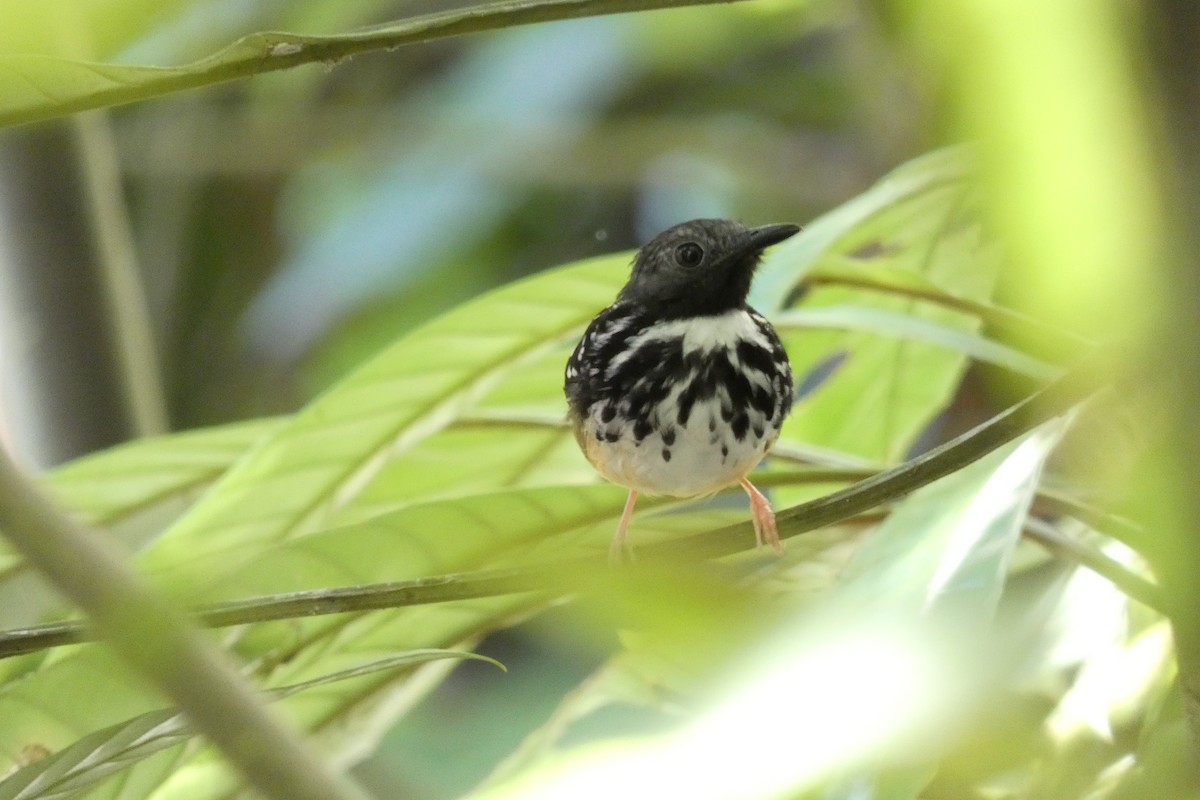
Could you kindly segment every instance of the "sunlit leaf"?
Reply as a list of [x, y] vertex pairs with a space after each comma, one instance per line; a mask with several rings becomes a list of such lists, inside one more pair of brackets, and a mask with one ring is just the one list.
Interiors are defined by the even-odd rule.
[[[906, 739], [938, 735], [924, 745], [945, 740], [970, 712], [958, 698], [971, 673], [950, 681], [950, 655], [927, 633], [979, 636], [989, 628], [1006, 577], [1010, 554], [1017, 541], [1045, 460], [1068, 422], [1060, 419], [960, 471], [913, 494], [880, 526], [842, 572], [842, 582], [824, 601], [780, 628], [767, 655], [696, 715], [687, 715], [665, 734], [576, 747], [557, 755], [550, 749], [568, 724], [616, 698], [644, 703], [621, 670], [604, 669], [595, 681], [570, 697], [550, 721], [479, 795], [487, 797], [547, 797], [592, 792], [600, 796], [634, 792], [670, 773], [673, 786], [689, 798], [776, 797], [832, 779], [835, 787], [846, 770], [865, 758], [904, 749]], [[876, 785], [872, 796], [915, 797], [936, 771], [933, 764], [912, 764], [901, 772], [851, 773], [850, 786]], [[729, 781], [712, 762], [727, 757], [737, 764], [752, 753], [763, 758], [752, 775], [740, 773]], [[955, 642], [964, 669], [975, 649]], [[547, 758], [545, 768], [523, 773], [522, 768]]]
[[[131, 552], [147, 545], [194, 502], [196, 498], [252, 446], [281, 424], [281, 419], [264, 419], [134, 441], [78, 459], [48, 472], [46, 482], [58, 499], [83, 522], [102, 529]], [[45, 613], [61, 610], [63, 602], [23, 560], [10, 550], [5, 539], [0, 538], [0, 625], [24, 626], [42, 618]]]
[[110, 526], [132, 515], [177, 496], [196, 494], [216, 479], [234, 462], [284, 423], [283, 419], [267, 418], [135, 441], [75, 460], [48, 473], [48, 483], [60, 501], [86, 523], [99, 526]]
[[[278, 419], [261, 419], [213, 428], [135, 441], [72, 461], [48, 473], [45, 480], [58, 499], [85, 524], [105, 528], [131, 548], [144, 543], [149, 535], [163, 528], [253, 445], [283, 423]], [[0, 539], [0, 574], [20, 561], [7, 550], [7, 543]]]
[[991, 620], [1007, 576], [1009, 562], [1034, 496], [1045, 460], [1062, 435], [1069, 421], [1062, 419], [1049, 424], [967, 467], [920, 490], [898, 506], [850, 562], [844, 574], [843, 591], [867, 604], [880, 604], [900, 615], [949, 616], [961, 621], [970, 630], [979, 630]]

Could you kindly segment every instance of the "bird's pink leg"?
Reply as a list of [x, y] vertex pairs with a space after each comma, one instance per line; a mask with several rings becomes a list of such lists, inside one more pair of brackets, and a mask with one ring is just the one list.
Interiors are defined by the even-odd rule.
[[741, 478], [740, 483], [749, 497], [757, 545], [761, 547], [764, 543], [770, 545], [777, 554], [782, 554], [784, 549], [778, 535], [774, 513], [768, 500], [747, 478]]
[[614, 564], [622, 562], [627, 555], [632, 561], [633, 554], [627, 543], [627, 531], [638, 494], [635, 490], [630, 490], [629, 494], [616, 531], [609, 550], [609, 561]]

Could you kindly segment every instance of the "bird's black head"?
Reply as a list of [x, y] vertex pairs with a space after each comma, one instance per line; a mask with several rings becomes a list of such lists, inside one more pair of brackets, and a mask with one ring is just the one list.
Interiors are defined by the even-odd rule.
[[800, 228], [790, 223], [749, 228], [737, 222], [717, 219], [697, 219], [677, 225], [661, 233], [639, 250], [634, 261], [631, 278], [619, 295], [619, 300], [636, 303], [649, 309], [655, 316], [668, 319], [717, 314], [739, 307], [744, 303], [762, 250], [795, 234]]

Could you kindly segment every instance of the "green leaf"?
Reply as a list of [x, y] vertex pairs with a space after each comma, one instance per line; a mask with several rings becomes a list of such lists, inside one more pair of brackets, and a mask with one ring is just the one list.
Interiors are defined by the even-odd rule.
[[[65, 748], [19, 770], [0, 781], [0, 800], [56, 800], [73, 797], [111, 775], [126, 769], [156, 753], [184, 742], [196, 735], [184, 714], [172, 709], [162, 709], [144, 713], [116, 725], [91, 733]], [[267, 692], [265, 696], [271, 700], [279, 700], [318, 687], [379, 672], [390, 672], [439, 659], [468, 659], [484, 661], [503, 669], [503, 665], [493, 659], [468, 652], [428, 649], [407, 652]]]
[[0, 54], [0, 126], [20, 124], [86, 110], [140, 101], [189, 89], [313, 63], [331, 65], [361, 53], [392, 49], [408, 44], [544, 21], [703, 4], [714, 0], [507, 0], [396, 21], [344, 34], [316, 36], [277, 32], [261, 32], [247, 35], [206, 58], [178, 68], [89, 62], [36, 54]]
[[[45, 479], [52, 493], [84, 523], [103, 529], [124, 547], [132, 551], [145, 547], [194, 502], [196, 498], [238, 459], [283, 422], [278, 419], [264, 419], [134, 441], [72, 461], [49, 472]], [[22, 559], [0, 538], [0, 626], [25, 626], [62, 607], [62, 597], [49, 589], [39, 575], [29, 570]]]
[[765, 312], [779, 310], [787, 306], [787, 299], [806, 277], [824, 266], [824, 260], [830, 252], [835, 252], [839, 243], [849, 231], [864, 229], [877, 217], [890, 209], [901, 207], [944, 186], [958, 186], [970, 176], [971, 158], [967, 148], [956, 147], [940, 150], [911, 160], [887, 175], [865, 192], [804, 226], [802, 233], [776, 248], [773, 252], [787, 252], [788, 262], [767, 259], [756, 274], [752, 297], [753, 304]]
[[107, 527], [149, 507], [183, 494], [199, 492], [218, 477], [234, 462], [265, 437], [279, 429], [286, 421], [281, 418], [264, 418], [134, 441], [72, 461], [50, 472], [46, 480], [57, 498], [86, 524]]
[[518, 282], [466, 304], [406, 336], [305, 408], [233, 469], [142, 558], [146, 571], [179, 597], [191, 597], [214, 576], [236, 569], [244, 560], [268, 545], [321, 530], [331, 523], [388, 461], [396, 460], [470, 410], [493, 386], [546, 354], [566, 351], [626, 272], [625, 256], [599, 259]]
[[[74, 460], [47, 473], [46, 483], [57, 499], [83, 523], [106, 529], [131, 549], [144, 544], [149, 534], [158, 532], [257, 442], [280, 426], [284, 420], [269, 418], [133, 441]], [[18, 562], [4, 541], [0, 541], [0, 576]]]
[[[846, 323], [846, 307], [864, 308], [852, 319], [864, 331], [800, 329], [782, 334], [796, 375], [803, 377], [827, 371], [832, 357], [839, 363], [810, 394], [801, 398], [783, 430], [781, 442], [830, 449], [884, 464], [897, 461], [910, 449], [917, 437], [954, 396], [970, 351], [1015, 362], [1007, 353], [965, 342], [981, 327], [977, 316], [914, 298], [824, 284], [801, 292], [806, 277], [832, 264], [860, 263], [864, 272], [881, 269], [911, 273], [951, 295], [975, 301], [987, 301], [999, 268], [998, 255], [977, 217], [975, 193], [969, 179], [966, 154], [958, 149], [933, 154], [906, 164], [864, 194], [809, 225], [802, 234], [778, 246], [763, 266], [755, 292], [786, 321], [792, 313]], [[1018, 358], [1020, 367], [1037, 370], [1036, 366]]]

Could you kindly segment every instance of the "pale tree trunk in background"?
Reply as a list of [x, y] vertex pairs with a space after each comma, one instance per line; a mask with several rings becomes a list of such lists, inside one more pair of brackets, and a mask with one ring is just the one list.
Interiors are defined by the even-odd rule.
[[132, 428], [123, 409], [114, 356], [113, 333], [105, 317], [95, 249], [70, 129], [62, 123], [0, 132], [0, 431], [15, 457], [29, 468], [43, 468], [129, 438]]

